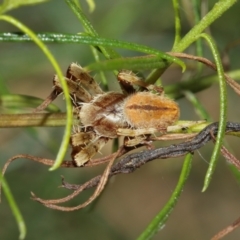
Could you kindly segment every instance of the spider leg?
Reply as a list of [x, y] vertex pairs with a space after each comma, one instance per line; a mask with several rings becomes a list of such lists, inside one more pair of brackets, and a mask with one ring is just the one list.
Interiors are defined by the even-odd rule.
[[71, 155], [74, 162], [77, 166], [81, 166], [83, 165], [90, 160], [95, 154], [101, 150], [104, 145], [108, 142], [109, 138], [103, 137], [97, 137], [95, 133], [92, 131], [88, 132], [82, 132], [76, 133], [71, 136], [71, 138], [70, 142], [72, 146], [72, 151]]
[[[142, 135], [153, 134], [160, 131], [161, 133], [160, 129], [154, 128], [141, 128], [137, 129], [123, 128], [118, 128], [117, 130], [117, 134], [121, 136], [127, 136], [134, 137]], [[163, 127], [162, 132], [166, 132], [166, 128], [164, 128]]]
[[[87, 102], [91, 101], [92, 97], [90, 93], [82, 87], [79, 84], [79, 83], [71, 79], [67, 78], [65, 78], [69, 91], [70, 94], [73, 101], [74, 105], [77, 105], [79, 101], [80, 102]], [[57, 76], [55, 75], [53, 80], [54, 84], [54, 87], [58, 89], [62, 89], [60, 82]]]
[[[82, 86], [86, 89], [91, 93], [91, 95], [103, 94], [103, 92], [99, 85], [97, 83], [93, 78], [93, 77], [89, 75], [85, 69], [75, 63], [71, 63], [67, 71], [67, 72], [66, 76], [70, 79], [71, 79], [75, 82], [76, 82]], [[85, 102], [87, 102], [86, 100]]]
[[88, 131], [90, 132], [77, 132], [71, 135], [70, 144], [73, 146], [81, 146], [81, 145], [85, 146], [96, 137], [95, 133], [92, 131]]
[[[123, 136], [125, 136], [124, 141], [124, 145], [127, 147], [134, 147], [140, 144], [143, 145], [147, 146], [148, 149], [153, 148], [152, 144], [152, 140], [149, 139], [149, 138], [152, 134], [155, 135], [155, 133], [159, 132], [159, 129], [155, 128], [138, 129], [122, 128], [118, 128], [117, 131], [118, 135]], [[164, 128], [163, 130], [162, 128], [162, 133], [166, 132], [166, 128]]]
[[124, 70], [123, 70], [119, 72], [117, 76], [118, 81], [123, 92], [129, 94], [134, 93], [135, 91], [134, 87], [132, 86], [133, 84], [131, 80], [132, 78], [132, 76], [137, 76], [135, 75], [130, 71]]
[[149, 142], [149, 138], [153, 133], [155, 136], [155, 133], [160, 132], [163, 134], [166, 132], [166, 128], [163, 128], [161, 132], [158, 128], [135, 129], [123, 128], [118, 128], [117, 131], [118, 135], [125, 136], [125, 138], [124, 145], [127, 147], [132, 147], [142, 144], [146, 145], [148, 148], [152, 148], [151, 141], [152, 143], [151, 139]]
[[134, 73], [132, 71], [124, 70], [120, 72], [119, 72], [117, 77], [121, 87], [123, 91], [124, 91], [127, 93], [132, 93], [136, 92], [132, 85], [136, 85], [142, 88], [142, 89], [146, 89], [149, 91], [154, 91], [159, 94], [161, 95], [165, 92], [164, 91], [163, 87], [158, 86], [154, 85], [150, 85], [146, 83]]
[[139, 144], [140, 144], [146, 140], [147, 136], [143, 135], [139, 135], [141, 136], [129, 137], [130, 136], [126, 137], [125, 138], [124, 145], [127, 147], [134, 147], [138, 145]]

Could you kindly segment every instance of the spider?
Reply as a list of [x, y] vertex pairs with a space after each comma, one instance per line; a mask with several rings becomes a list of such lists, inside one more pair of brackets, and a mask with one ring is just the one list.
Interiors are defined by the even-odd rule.
[[[148, 86], [133, 73], [129, 71], [120, 71], [117, 77], [123, 92], [104, 92], [91, 76], [80, 66], [73, 62], [68, 68], [65, 79], [67, 83], [75, 112], [79, 119], [79, 125], [74, 130], [70, 140], [72, 147], [72, 158], [76, 166], [82, 166], [87, 162], [111, 139], [117, 138], [124, 135], [128, 139], [125, 143], [126, 147], [135, 146], [142, 143], [146, 140], [147, 136], [159, 132], [164, 133], [168, 127], [178, 120], [179, 116], [179, 108], [176, 102], [166, 97], [162, 89], [153, 85]], [[63, 92], [57, 76], [54, 76], [54, 88], [52, 95], [56, 96]], [[134, 84], [145, 90], [141, 92], [135, 90]]]

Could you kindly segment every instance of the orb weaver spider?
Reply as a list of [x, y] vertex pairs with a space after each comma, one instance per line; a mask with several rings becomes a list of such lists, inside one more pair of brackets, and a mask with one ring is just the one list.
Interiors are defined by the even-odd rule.
[[[71, 136], [70, 142], [72, 146], [72, 158], [76, 166], [82, 166], [92, 158], [107, 143], [109, 139], [113, 139], [122, 136], [128, 137], [125, 146], [135, 146], [142, 143], [146, 140], [147, 136], [159, 132], [164, 133], [168, 127], [178, 120], [179, 116], [179, 108], [176, 102], [165, 96], [162, 88], [152, 85], [148, 86], [133, 73], [129, 71], [121, 71], [118, 75], [118, 80], [123, 91], [123, 93], [111, 91], [109, 92], [104, 92], [91, 76], [80, 66], [73, 62], [69, 67], [65, 79], [67, 83], [74, 108], [75, 113], [79, 119], [79, 124], [77, 128], [75, 127]], [[58, 76], [54, 76], [54, 88], [50, 96], [58, 96], [62, 91], [61, 85], [57, 77]], [[145, 90], [138, 92], [134, 89], [133, 85], [139, 86]]]

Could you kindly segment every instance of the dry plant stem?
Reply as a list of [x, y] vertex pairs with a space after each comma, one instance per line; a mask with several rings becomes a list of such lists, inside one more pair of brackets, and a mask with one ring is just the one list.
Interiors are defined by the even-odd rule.
[[[233, 231], [240, 226], [240, 218], [237, 219], [237, 220], [230, 225], [224, 229], [222, 230], [214, 236], [211, 240], [217, 240], [221, 239], [225, 236]], [[221, 148], [221, 152], [222, 154], [229, 163], [233, 165], [240, 171], [240, 161], [232, 154], [223, 146]], [[215, 136], [211, 133], [214, 143], [216, 141]]]
[[[18, 159], [26, 159], [40, 163], [48, 166], [52, 166], [54, 164], [55, 160], [45, 158], [37, 157], [32, 155], [24, 154], [18, 154], [20, 155], [16, 155], [9, 159], [7, 161], [4, 166], [2, 170], [2, 176], [4, 176], [7, 169], [12, 162]], [[108, 162], [113, 158], [115, 153], [108, 156], [91, 161], [90, 161], [82, 167], [91, 167], [95, 166]], [[64, 161], [63, 162], [60, 167], [65, 168], [76, 168], [76, 166], [73, 161], [66, 161], [68, 160]], [[0, 203], [1, 201], [1, 182], [0, 184]], [[123, 154], [127, 151], [122, 151], [121, 155], [122, 154]]]
[[[6, 128], [11, 127], [9, 128], [20, 127], [34, 127], [34, 126], [38, 127], [40, 126], [55, 127], [59, 126], [60, 127], [64, 126], [66, 123], [66, 113], [27, 113], [23, 114], [0, 114], [0, 120], [1, 118], [0, 124], [0, 128]], [[74, 120], [74, 124], [76, 122], [75, 118]]]
[[233, 164], [240, 172], [240, 161], [231, 153], [223, 146], [222, 145], [221, 152], [222, 154], [230, 164]]
[[[114, 157], [116, 153], [112, 153], [114, 154], [111, 154], [107, 156], [100, 158], [91, 160], [88, 162], [83, 166], [81, 167], [91, 167], [103, 164], [108, 162]], [[125, 147], [120, 147], [118, 157], [119, 157], [123, 155], [132, 149], [123, 148]]]
[[[240, 161], [231, 153], [223, 146], [221, 148], [221, 152], [223, 156], [229, 163], [233, 165], [240, 171]], [[214, 143], [216, 142], [216, 140], [215, 136], [211, 133], [212, 138]]]
[[[152, 150], [147, 150], [140, 152], [135, 153], [124, 156], [120, 161], [113, 166], [112, 165], [115, 159], [121, 156], [134, 148], [130, 148], [122, 147], [115, 153], [103, 158], [97, 160], [98, 164], [109, 161], [109, 163], [103, 175], [99, 175], [82, 185], [69, 184], [63, 181], [62, 187], [73, 190], [75, 190], [73, 193], [66, 197], [61, 199], [48, 200], [44, 200], [33, 195], [33, 199], [40, 202], [46, 206], [51, 208], [56, 209], [63, 211], [72, 211], [80, 209], [86, 206], [96, 198], [100, 194], [104, 187], [106, 183], [108, 178], [114, 175], [122, 173], [131, 173], [143, 165], [150, 161], [157, 159], [162, 159], [179, 157], [185, 155], [190, 152], [191, 153], [200, 148], [213, 138], [218, 132], [218, 123], [212, 123], [195, 136], [192, 140], [178, 144], [171, 145], [167, 147], [164, 147]], [[66, 207], [56, 206], [55, 204], [66, 202], [73, 198], [86, 189], [97, 186], [98, 186], [94, 193], [87, 202], [75, 207]], [[18, 158], [26, 158], [48, 165], [52, 164], [53, 160], [41, 158], [36, 157], [28, 155], [18, 155], [8, 160], [8, 161], [4, 167], [4, 173], [6, 170], [8, 165], [14, 160]], [[240, 123], [227, 122], [226, 129], [225, 128], [226, 133], [231, 132], [240, 132]], [[73, 163], [69, 161], [65, 161], [62, 165], [62, 167], [76, 167]], [[94, 166], [94, 163], [90, 162], [85, 165], [88, 166]]]
[[[158, 148], [158, 149], [144, 151], [131, 154], [125, 156], [117, 163], [112, 167], [109, 177], [118, 174], [127, 173], [131, 173], [143, 165], [150, 161], [157, 159], [162, 159], [179, 157], [185, 155], [190, 152], [191, 153], [205, 145], [208, 141], [212, 140], [212, 134], [215, 136], [218, 130], [218, 122], [211, 124], [205, 128], [197, 135], [190, 141], [178, 144], [174, 144], [167, 147]], [[240, 123], [227, 122], [226, 128], [226, 132], [240, 132]], [[97, 176], [89, 181], [85, 189], [96, 186], [98, 183], [100, 176]], [[63, 187], [73, 190], [83, 186], [83, 185], [70, 184], [63, 181]]]
[[[53, 165], [55, 161], [51, 159], [48, 159], [34, 156], [25, 154], [18, 154], [20, 155], [15, 155], [15, 156], [7, 160], [7, 161], [4, 166], [2, 170], [2, 175], [3, 177], [5, 173], [10, 163], [11, 163], [15, 160], [20, 159], [27, 159], [38, 162], [39, 163], [50, 166], [54, 166]], [[75, 165], [70, 161], [64, 161], [61, 166], [62, 167], [66, 168], [75, 167]], [[0, 184], [0, 203], [1, 201], [1, 182]]]
[[[65, 180], [64, 176], [61, 176], [62, 180], [62, 185], [59, 187], [65, 188], [69, 190], [76, 190], [80, 188], [82, 188], [82, 191], [94, 187], [99, 183], [101, 176], [102, 175], [98, 175], [87, 182], [81, 185], [77, 184], [71, 184], [65, 181]], [[111, 175], [113, 174], [109, 174], [109, 177], [113, 176]]]
[[[181, 58], [184, 58], [197, 61], [202, 63], [206, 65], [214, 70], [216, 70], [217, 69], [215, 64], [209, 60], [205, 58], [196, 56], [183, 53], [180, 53], [168, 52], [169, 55]], [[239, 96], [240, 94], [240, 85], [229, 76], [228, 75], [224, 73], [225, 78], [227, 82], [233, 89]]]
[[[27, 159], [38, 162], [45, 165], [51, 166], [53, 165], [55, 161], [51, 159], [43, 158], [30, 155], [24, 154], [18, 154], [20, 155], [15, 155], [15, 156], [9, 159], [8, 160], [5, 164], [2, 171], [2, 175], [4, 175], [10, 163], [14, 161], [14, 160], [21, 159]], [[75, 165], [70, 161], [64, 161], [61, 166], [65, 168], [75, 167]]]
[[225, 236], [233, 231], [240, 226], [240, 218], [239, 218], [235, 221], [229, 226], [224, 229], [218, 233], [213, 237], [212, 236], [211, 240], [217, 240], [221, 239]]
[[[158, 158], [165, 159], [163, 158], [177, 157], [182, 156], [188, 153], [192, 153], [204, 145], [209, 141], [212, 140], [211, 132], [216, 135], [218, 131], [218, 123], [213, 123], [208, 126], [204, 129], [190, 141], [178, 144], [174, 144], [167, 147], [160, 148], [158, 149], [145, 151], [128, 155], [122, 159], [113, 167], [112, 172], [113, 173], [117, 171], [123, 172], [125, 173], [134, 171], [137, 168], [148, 162]], [[240, 124], [238, 123], [227, 122], [226, 128], [226, 132], [240, 132]]]
[[60, 199], [63, 200], [59, 202], [59, 200], [45, 200], [38, 198], [32, 193], [33, 199], [38, 201], [45, 205], [46, 207], [58, 210], [65, 211], [73, 211], [78, 210], [85, 207], [90, 204], [93, 200], [97, 198], [103, 190], [107, 182], [111, 168], [115, 159], [117, 158], [122, 151], [122, 148], [121, 148], [114, 154], [113, 154], [112, 158], [109, 162], [109, 163], [101, 177], [98, 184], [96, 189], [91, 197], [86, 201], [84, 203], [74, 207], [65, 207], [54, 205], [63, 202], [69, 201], [70, 200], [79, 194], [84, 188], [82, 189], [80, 188], [75, 191], [64, 199]]

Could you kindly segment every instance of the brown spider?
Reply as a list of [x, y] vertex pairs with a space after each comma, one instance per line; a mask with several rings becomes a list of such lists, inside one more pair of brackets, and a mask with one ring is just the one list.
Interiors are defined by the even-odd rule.
[[[104, 92], [89, 74], [79, 65], [72, 63], [67, 70], [66, 79], [73, 105], [80, 122], [78, 127], [74, 131], [71, 137], [70, 142], [72, 146], [72, 156], [74, 163], [78, 166], [82, 166], [92, 158], [106, 143], [109, 139], [113, 139], [122, 136], [126, 136], [130, 139], [124, 143], [127, 146], [134, 146], [143, 143], [146, 139], [146, 135], [153, 134], [157, 132], [165, 132], [168, 126], [172, 125], [179, 117], [179, 109], [177, 104], [172, 100], [166, 97], [160, 88], [152, 85], [148, 86], [134, 74], [128, 71], [123, 71], [118, 74], [118, 79], [124, 93], [116, 92]], [[54, 88], [53, 93], [57, 96], [62, 92], [61, 85], [56, 75], [54, 78]], [[138, 85], [148, 91], [136, 92], [132, 85]]]

